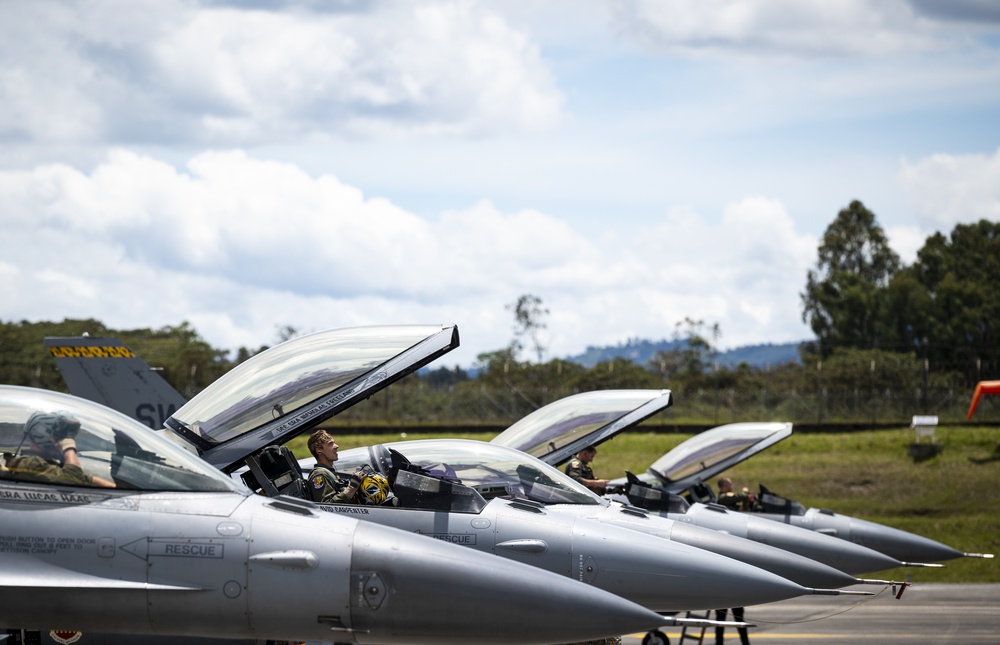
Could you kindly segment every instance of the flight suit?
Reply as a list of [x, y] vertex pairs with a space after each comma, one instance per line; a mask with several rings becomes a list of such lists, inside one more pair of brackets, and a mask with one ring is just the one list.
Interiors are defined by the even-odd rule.
[[742, 510], [742, 501], [737, 493], [731, 491], [719, 494], [716, 501], [721, 505], [731, 510], [738, 511]]
[[568, 464], [565, 470], [565, 473], [575, 480], [587, 479], [592, 480], [596, 479], [593, 472], [592, 468], [577, 457], [573, 457]]
[[309, 474], [307, 486], [313, 501], [320, 503], [355, 503], [354, 496], [348, 496], [346, 492], [348, 485], [347, 481], [341, 478], [335, 470], [317, 465]]
[[755, 510], [757, 506], [756, 500], [751, 498], [749, 494], [745, 492], [739, 492], [729, 491], [718, 495], [717, 502], [729, 509], [736, 511], [748, 511]]
[[79, 465], [73, 464], [62, 465], [35, 455], [22, 455], [8, 459], [6, 469], [14, 474], [7, 478], [25, 481], [89, 486], [93, 484], [93, 478], [85, 472]]

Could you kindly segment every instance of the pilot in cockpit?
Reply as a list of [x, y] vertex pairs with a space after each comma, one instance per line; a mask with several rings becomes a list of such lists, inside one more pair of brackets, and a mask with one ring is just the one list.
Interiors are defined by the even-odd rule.
[[339, 459], [339, 447], [331, 435], [322, 429], [312, 433], [307, 442], [307, 448], [316, 460], [317, 464], [308, 475], [307, 482], [307, 487], [312, 500], [321, 503], [356, 503], [356, 496], [361, 484], [361, 477], [357, 472], [348, 479], [342, 478], [335, 468], [334, 462]]
[[319, 503], [379, 505], [395, 505], [399, 502], [394, 497], [387, 479], [382, 475], [377, 473], [369, 466], [361, 466], [346, 480], [336, 471], [334, 463], [339, 459], [339, 446], [325, 430], [320, 429], [311, 434], [306, 444], [311, 454], [316, 458], [317, 464], [308, 475], [307, 482], [308, 493], [312, 500]]
[[86, 473], [80, 464], [76, 439], [81, 427], [78, 419], [59, 413], [34, 412], [25, 424], [23, 440], [17, 451], [5, 459], [9, 478], [22, 480], [85, 486], [116, 487], [114, 482]]

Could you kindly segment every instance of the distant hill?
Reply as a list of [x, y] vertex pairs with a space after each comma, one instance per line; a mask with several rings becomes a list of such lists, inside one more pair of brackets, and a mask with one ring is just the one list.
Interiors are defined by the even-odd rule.
[[[626, 358], [637, 364], [645, 367], [658, 352], [675, 350], [684, 346], [685, 341], [669, 341], [665, 340], [655, 341], [636, 339], [631, 339], [623, 343], [613, 346], [596, 347], [588, 346], [585, 352], [576, 356], [564, 357], [566, 361], [576, 363], [589, 368], [598, 363], [617, 358]], [[801, 343], [797, 343], [749, 345], [719, 352], [717, 359], [720, 365], [731, 367], [744, 362], [753, 367], [763, 368], [769, 365], [777, 365], [790, 362], [801, 363], [798, 348]]]

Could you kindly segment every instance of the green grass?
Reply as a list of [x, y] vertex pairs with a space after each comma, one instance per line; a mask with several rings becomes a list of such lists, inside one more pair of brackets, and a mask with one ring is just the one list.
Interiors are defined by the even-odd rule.
[[[796, 434], [724, 473], [738, 485], [756, 490], [759, 483], [808, 507], [820, 507], [909, 531], [941, 542], [965, 552], [1000, 553], [1000, 461], [974, 462], [991, 456], [1000, 443], [1000, 433], [993, 427], [938, 427], [935, 440], [944, 447], [942, 453], [924, 462], [914, 462], [906, 450], [915, 438], [912, 430], [887, 430], [844, 433]], [[602, 445], [593, 466], [599, 478], [620, 478], [627, 469], [639, 475], [657, 458], [691, 435], [641, 432], [641, 426]], [[1000, 582], [1000, 561], [964, 558], [947, 562], [945, 569], [912, 569], [879, 573], [876, 577], [908, 578], [914, 582]], [[351, 435], [348, 429], [330, 428], [342, 449], [400, 440], [400, 435]], [[482, 440], [493, 438], [490, 433], [423, 434], [410, 433], [407, 439], [451, 437]], [[289, 444], [298, 457], [309, 456], [302, 437]]]

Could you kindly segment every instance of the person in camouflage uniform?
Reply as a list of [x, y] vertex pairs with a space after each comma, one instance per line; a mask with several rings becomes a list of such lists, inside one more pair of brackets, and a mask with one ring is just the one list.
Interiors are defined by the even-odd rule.
[[316, 430], [308, 439], [307, 446], [312, 455], [316, 458], [317, 463], [308, 476], [307, 488], [313, 501], [321, 503], [356, 503], [356, 496], [361, 483], [361, 476], [356, 473], [346, 480], [337, 473], [333, 463], [339, 459], [339, 447], [333, 438], [324, 430]]
[[598, 494], [604, 494], [607, 492], [608, 480], [596, 478], [590, 464], [596, 456], [597, 450], [595, 446], [590, 446], [580, 451], [570, 460], [565, 469], [565, 473], [572, 478]]
[[733, 491], [733, 483], [731, 478], [727, 477], [721, 477], [717, 483], [718, 491], [717, 498], [717, 502], [722, 505], [731, 510], [738, 511], [746, 511], [755, 510], [757, 503], [756, 495], [749, 492], [748, 488], [744, 488], [739, 492]]
[[27, 444], [22, 453], [20, 446], [16, 454], [6, 455], [4, 477], [25, 481], [83, 486], [115, 487], [115, 483], [86, 473], [80, 464], [76, 440], [81, 424], [77, 419], [61, 414], [35, 412], [25, 423], [24, 440]]

